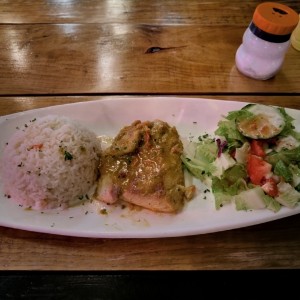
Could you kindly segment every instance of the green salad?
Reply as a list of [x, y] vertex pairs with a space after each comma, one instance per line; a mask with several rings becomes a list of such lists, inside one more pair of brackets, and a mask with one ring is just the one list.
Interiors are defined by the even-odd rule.
[[214, 135], [205, 134], [199, 137], [196, 142], [191, 141], [187, 143], [182, 158], [184, 165], [191, 174], [206, 184], [211, 190], [214, 196], [216, 209], [233, 202], [237, 210], [269, 209], [277, 213], [283, 206], [295, 208], [300, 201], [300, 133], [296, 131], [293, 123], [294, 119], [283, 108], [259, 104], [248, 104], [240, 110], [231, 111], [218, 122]]

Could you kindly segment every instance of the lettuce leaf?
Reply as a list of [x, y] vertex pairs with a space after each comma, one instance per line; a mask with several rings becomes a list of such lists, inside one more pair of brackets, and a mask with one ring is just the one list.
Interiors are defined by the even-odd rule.
[[300, 160], [300, 146], [297, 147], [293, 149], [282, 149], [281, 151], [277, 152], [273, 151], [268, 154], [265, 159], [268, 162], [274, 167], [280, 161], [281, 161], [287, 165], [287, 166], [291, 164], [299, 164]]
[[237, 164], [232, 167], [224, 171], [223, 175], [219, 178], [215, 176], [212, 179], [212, 191], [215, 197], [215, 205], [216, 209], [218, 209], [228, 202], [231, 202], [233, 196], [237, 195], [242, 191], [248, 189], [246, 180], [247, 178], [247, 173], [244, 165], [240, 164]]

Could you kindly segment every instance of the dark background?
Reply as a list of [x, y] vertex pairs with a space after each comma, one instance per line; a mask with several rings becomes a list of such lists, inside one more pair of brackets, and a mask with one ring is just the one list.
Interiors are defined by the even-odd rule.
[[71, 272], [57, 271], [53, 272], [25, 271], [11, 271], [0, 272], [0, 299], [103, 299], [107, 300], [114, 299], [195, 299], [267, 299], [284, 297], [284, 299], [297, 298], [300, 278], [299, 270], [255, 270], [251, 271], [174, 271], [158, 272], [154, 271], [118, 272]]

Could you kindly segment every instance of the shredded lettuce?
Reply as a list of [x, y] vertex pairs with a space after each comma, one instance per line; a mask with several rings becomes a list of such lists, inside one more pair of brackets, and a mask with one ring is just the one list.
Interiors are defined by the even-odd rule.
[[246, 210], [244, 211], [255, 209], [261, 209], [266, 208], [275, 212], [279, 211], [281, 207], [280, 203], [278, 202], [273, 198], [265, 194], [263, 190], [260, 186], [254, 186], [256, 187], [243, 191], [234, 197], [234, 200], [236, 207], [237, 210]]
[[296, 187], [300, 184], [300, 169], [298, 165], [296, 165], [290, 164], [289, 167], [290, 172], [291, 170], [292, 178], [292, 184], [295, 188]]
[[247, 173], [244, 165], [240, 164], [235, 164], [234, 166], [224, 171], [224, 172], [220, 178], [215, 176], [212, 179], [212, 191], [215, 197], [215, 205], [216, 209], [218, 209], [228, 202], [232, 200], [232, 196], [238, 195], [242, 191], [248, 189], [246, 180], [247, 178]]
[[297, 147], [293, 149], [282, 149], [281, 151], [277, 152], [273, 151], [268, 154], [267, 155], [265, 159], [268, 162], [274, 167], [280, 161], [281, 161], [287, 165], [292, 164], [296, 164], [300, 163], [300, 146]]
[[274, 139], [263, 140], [267, 144], [266, 153], [264, 160], [272, 165], [272, 172], [267, 176], [274, 176], [277, 181], [278, 195], [274, 197], [269, 196], [265, 188], [251, 183], [247, 170], [247, 159], [252, 147], [251, 141], [253, 138], [244, 136], [237, 128], [236, 124], [239, 120], [253, 117], [253, 113], [248, 110], [253, 104], [248, 104], [240, 110], [230, 112], [219, 121], [213, 136], [205, 135], [199, 137], [197, 142], [190, 142], [184, 148], [184, 152], [182, 156], [182, 161], [187, 170], [194, 176], [202, 181], [210, 187], [215, 199], [215, 207], [217, 210], [226, 204], [230, 203], [234, 203], [237, 210], [261, 209], [265, 208], [275, 212], [278, 212], [282, 206], [292, 208], [300, 203], [300, 133], [296, 131], [293, 124], [294, 118], [287, 114], [284, 108], [277, 108], [279, 113], [284, 117], [284, 129]]
[[191, 142], [186, 145], [185, 150], [181, 158], [184, 165], [189, 172], [197, 178], [201, 180], [205, 180], [210, 176], [216, 171], [216, 166], [212, 165], [217, 156], [217, 150], [218, 152], [217, 146], [214, 139], [207, 138], [197, 142]]
[[214, 133], [218, 136], [224, 137], [226, 140], [228, 144], [228, 148], [229, 150], [233, 148], [241, 147], [246, 140], [246, 138], [242, 136], [240, 132], [236, 129], [235, 121], [231, 120], [222, 120], [218, 123], [218, 127]]
[[279, 136], [289, 136], [289, 135], [293, 136], [296, 140], [300, 141], [300, 133], [295, 130], [295, 126], [293, 124], [294, 118], [287, 114], [285, 109], [283, 108], [277, 108], [284, 117], [285, 121], [285, 126], [281, 133], [280, 132]]
[[281, 182], [278, 184], [279, 192], [279, 196], [275, 197], [276, 201], [277, 201], [283, 205], [290, 208], [294, 208], [298, 203], [300, 200], [300, 192], [299, 192], [292, 186], [289, 183]]
[[292, 182], [293, 176], [293, 175], [291, 171], [287, 165], [281, 160], [279, 160], [275, 165], [274, 170], [274, 174], [279, 175], [277, 176], [282, 176], [286, 182]]

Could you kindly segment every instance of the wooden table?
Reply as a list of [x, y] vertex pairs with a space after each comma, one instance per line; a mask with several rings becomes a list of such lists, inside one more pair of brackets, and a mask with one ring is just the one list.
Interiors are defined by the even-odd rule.
[[[196, 0], [136, 1], [132, 0], [40, 1], [16, 0], [0, 2], [0, 115], [66, 103], [85, 102], [97, 99], [111, 99], [132, 96], [169, 96], [173, 95], [253, 102], [278, 105], [291, 108], [300, 109], [300, 53], [291, 47], [288, 51], [283, 67], [277, 76], [267, 81], [257, 81], [245, 77], [236, 70], [234, 59], [236, 50], [241, 42], [243, 33], [251, 20], [256, 5], [262, 1], [244, 1], [235, 0], [203, 1]], [[77, 270], [84, 271], [169, 270], [259, 270], [296, 269], [300, 267], [300, 216], [294, 216], [255, 226], [215, 233], [185, 237], [157, 239], [96, 239], [58, 236], [0, 227], [0, 270]], [[299, 1], [280, 1], [300, 12]], [[150, 54], [152, 47], [166, 48]]]

